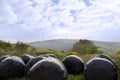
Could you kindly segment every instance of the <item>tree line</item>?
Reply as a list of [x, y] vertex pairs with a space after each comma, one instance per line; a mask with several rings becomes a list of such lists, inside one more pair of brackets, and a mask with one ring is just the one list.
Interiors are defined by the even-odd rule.
[[[52, 53], [58, 52], [54, 50], [51, 51], [51, 50], [46, 51], [39, 48], [38, 48], [28, 45], [25, 43], [19, 41], [13, 44], [8, 41], [8, 42], [0, 40], [0, 55], [11, 54], [18, 55], [26, 53], [35, 54], [48, 53], [46, 52], [50, 53], [54, 52]], [[74, 52], [71, 54], [77, 54], [75, 53], [80, 54], [95, 54], [104, 53], [104, 51], [100, 49], [100, 47], [95, 45], [92, 41], [85, 39], [80, 39], [79, 41], [74, 44], [73, 45], [72, 49], [68, 52]], [[120, 51], [118, 51], [119, 52], [120, 54]]]

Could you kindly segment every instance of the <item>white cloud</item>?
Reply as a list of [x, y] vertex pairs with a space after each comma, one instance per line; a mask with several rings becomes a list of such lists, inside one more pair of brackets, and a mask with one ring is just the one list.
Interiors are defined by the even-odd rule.
[[[5, 1], [0, 1], [0, 27], [6, 27], [11, 32], [16, 29], [10, 29], [8, 28], [10, 27], [14, 27], [14, 28], [18, 27], [16, 30], [16, 32], [19, 30], [20, 27], [22, 33], [23, 30], [24, 31], [26, 35], [31, 33], [31, 35], [34, 34], [39, 34], [40, 36], [40, 38], [37, 37], [39, 36], [34, 36], [34, 41], [35, 39], [37, 40], [42, 39], [41, 36], [46, 36], [43, 38], [47, 39], [54, 38], [65, 38], [69, 37], [76, 38], [90, 38], [90, 35], [94, 34], [95, 32], [110, 29], [119, 29], [120, 23], [120, 1], [118, 0], [113, 0], [115, 1], [109, 0], [64, 0], [3, 0]], [[26, 40], [24, 36], [20, 34], [18, 35], [24, 37], [20, 40]], [[2, 28], [0, 30], [3, 35], [5, 33]], [[11, 38], [14, 38], [19, 40], [19, 38], [16, 38], [16, 34], [15, 36]], [[14, 33], [9, 36], [13, 36], [15, 33]], [[3, 36], [2, 36], [3, 39], [5, 37]], [[33, 31], [36, 30], [38, 31]], [[40, 31], [43, 30], [42, 32]], [[32, 39], [28, 40], [29, 41]]]
[[0, 1], [0, 21], [1, 25], [7, 25], [12, 24], [16, 22], [17, 18], [16, 14], [13, 12], [13, 8], [7, 3], [3, 1]]

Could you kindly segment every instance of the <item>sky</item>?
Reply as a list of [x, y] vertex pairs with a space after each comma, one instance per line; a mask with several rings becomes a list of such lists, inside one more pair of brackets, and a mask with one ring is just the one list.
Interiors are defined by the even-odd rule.
[[85, 39], [103, 41], [109, 41], [120, 42], [120, 0], [0, 0], [0, 40], [3, 40], [13, 42], [19, 41], [28, 42], [40, 41], [44, 40], [57, 39]]

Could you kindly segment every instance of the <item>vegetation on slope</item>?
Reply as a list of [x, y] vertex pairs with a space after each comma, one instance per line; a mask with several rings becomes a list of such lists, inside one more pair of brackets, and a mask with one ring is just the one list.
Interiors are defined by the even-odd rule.
[[82, 39], [78, 41], [80, 42], [76, 42], [73, 46], [72, 51], [78, 52], [80, 54], [92, 54], [99, 53], [103, 53], [103, 51], [99, 49], [99, 47], [95, 45], [92, 41], [84, 39], [82, 40]]
[[[37, 47], [43, 49], [51, 49], [61, 52], [61, 51], [64, 52], [62, 51], [66, 52], [71, 50], [73, 46], [73, 44], [76, 44], [74, 43], [79, 42], [79, 39], [52, 39], [54, 40], [50, 40], [40, 41], [28, 43], [29, 45]], [[117, 50], [120, 49], [120, 42], [110, 42], [96, 41], [92, 41], [96, 46], [100, 46], [100, 50], [101, 48], [104, 52], [111, 53], [116, 53]]]

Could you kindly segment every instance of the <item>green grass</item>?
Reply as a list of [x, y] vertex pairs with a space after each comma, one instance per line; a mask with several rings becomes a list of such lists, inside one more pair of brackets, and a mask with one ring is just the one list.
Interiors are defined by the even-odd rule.
[[85, 80], [83, 75], [82, 74], [76, 75], [68, 74], [68, 75], [67, 79], [70, 80]]
[[[67, 76], [67, 80], [85, 80], [83, 75], [82, 74], [76, 75], [68, 74]], [[28, 80], [26, 79], [25, 78], [25, 77], [21, 78], [11, 79], [8, 80]]]
[[24, 77], [20, 78], [10, 79], [7, 80], [28, 80]]

